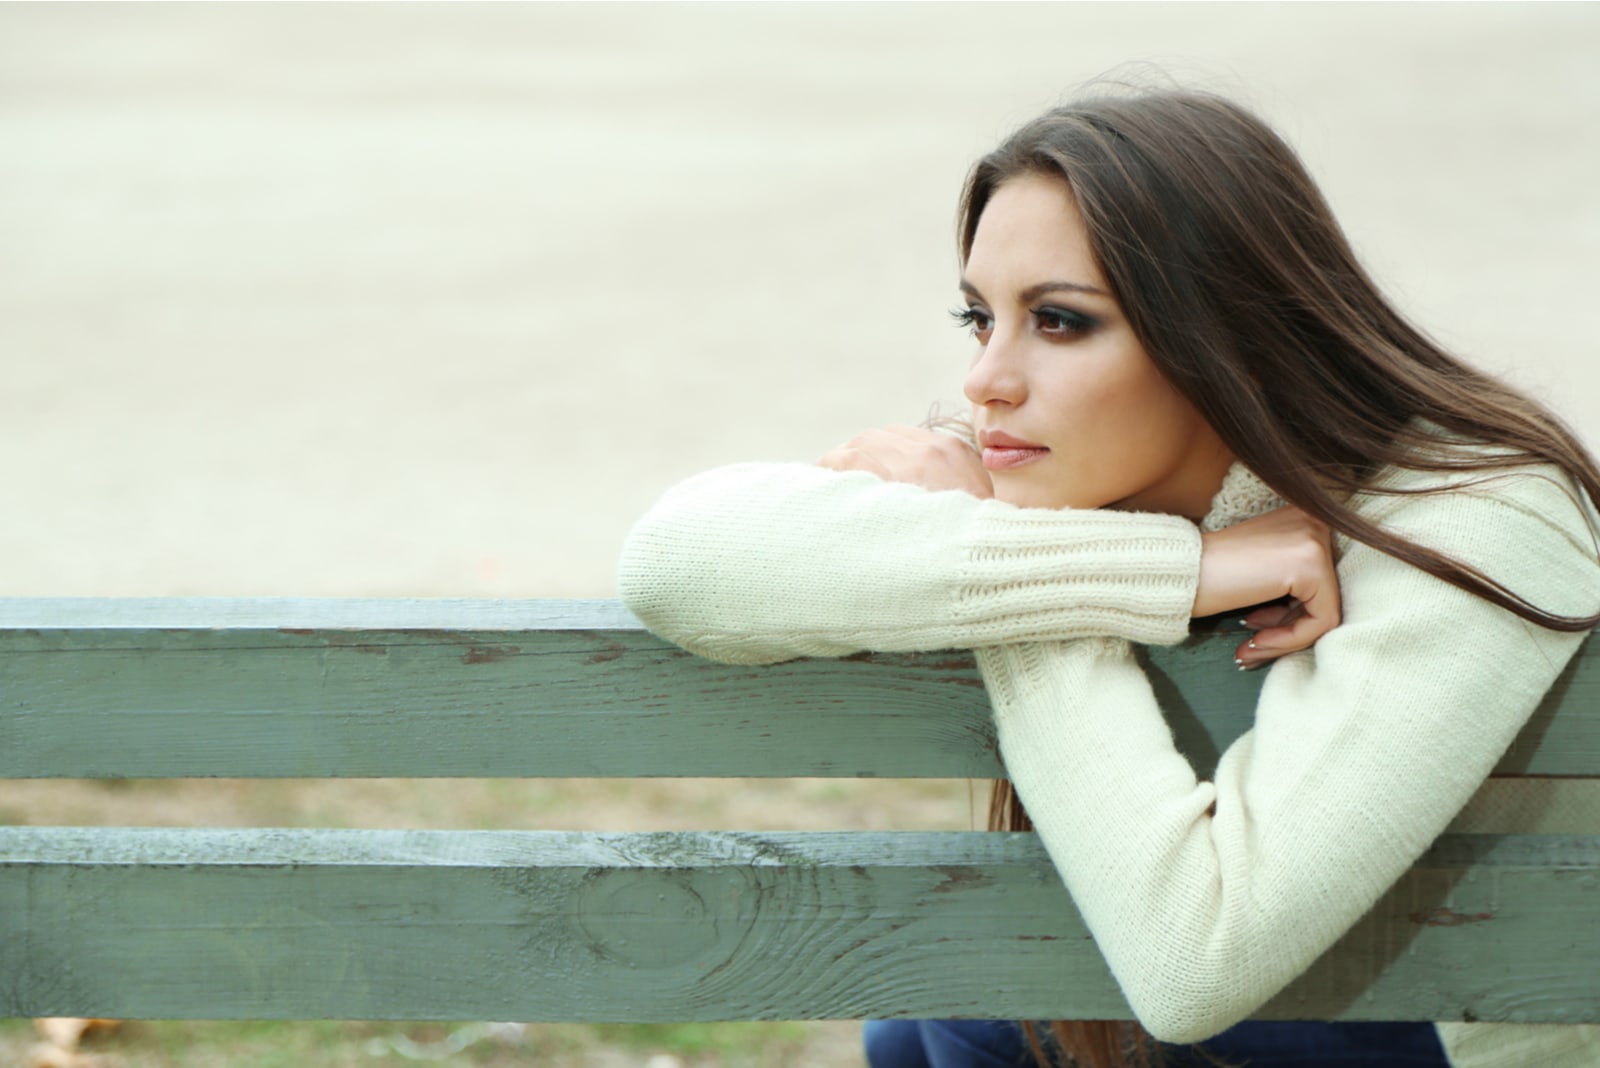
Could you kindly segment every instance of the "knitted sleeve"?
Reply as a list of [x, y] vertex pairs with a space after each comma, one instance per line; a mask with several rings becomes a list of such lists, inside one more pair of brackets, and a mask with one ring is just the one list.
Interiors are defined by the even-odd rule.
[[959, 492], [932, 492], [858, 472], [841, 473], [809, 465], [742, 464], [710, 471], [674, 487], [630, 532], [619, 561], [618, 584], [622, 600], [651, 630], [700, 655], [729, 662], [764, 663], [804, 656], [839, 656], [861, 651], [914, 651], [1109, 634], [1143, 643], [1175, 643], [1185, 637], [1198, 579], [1200, 536], [1195, 525], [1180, 517], [1108, 511], [1023, 509]]
[[[1139, 1020], [1161, 1040], [1199, 1042], [1246, 1017], [1307, 967], [1377, 901], [1445, 827], [1483, 781], [1584, 637], [1545, 630], [1365, 546], [1349, 544], [1339, 564], [1346, 620], [1310, 650], [1282, 659], [1264, 682], [1253, 728], [1225, 752], [1212, 782], [1200, 781], [1176, 749], [1148, 682], [1121, 640], [1022, 643], [978, 651], [978, 659], [994, 705], [1004, 761], [1039, 833]], [[1384, 500], [1376, 515], [1386, 526], [1477, 565], [1550, 612], [1588, 615], [1600, 602], [1600, 571], [1588, 530], [1568, 490], [1541, 476], [1520, 476], [1508, 485]]]

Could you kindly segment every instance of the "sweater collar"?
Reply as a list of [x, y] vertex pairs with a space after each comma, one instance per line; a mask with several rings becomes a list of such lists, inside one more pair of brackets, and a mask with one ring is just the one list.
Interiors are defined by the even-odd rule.
[[1218, 491], [1212, 499], [1210, 509], [1201, 521], [1201, 530], [1208, 532], [1223, 529], [1282, 506], [1286, 503], [1257, 476], [1240, 462], [1235, 462], [1229, 469]]

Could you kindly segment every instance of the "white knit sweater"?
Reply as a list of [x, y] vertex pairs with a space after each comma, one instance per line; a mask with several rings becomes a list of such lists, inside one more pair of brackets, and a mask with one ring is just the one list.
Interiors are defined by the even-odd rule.
[[[1277, 661], [1265, 681], [1252, 728], [1225, 752], [1211, 781], [1200, 781], [1178, 750], [1128, 642], [1173, 644], [1185, 637], [1199, 573], [1200, 530], [1181, 517], [1108, 511], [1033, 510], [803, 465], [741, 465], [718, 469], [676, 486], [631, 532], [618, 567], [622, 599], [652, 630], [698, 654], [740, 664], [875, 651], [974, 647], [992, 701], [1006, 766], [1046, 846], [1139, 1020], [1161, 1040], [1198, 1042], [1245, 1018], [1306, 968], [1376, 902], [1468, 802], [1583, 638], [1547, 631], [1361, 544], [1336, 540], [1345, 622], [1308, 650]], [[1489, 477], [1392, 471], [1381, 481], [1401, 490], [1451, 483], [1448, 492], [1417, 495], [1362, 494], [1353, 503], [1366, 518], [1476, 566], [1550, 612], [1581, 616], [1600, 606], [1600, 569], [1580, 498], [1559, 472], [1527, 467]], [[1440, 1025], [1453, 1065], [1600, 1065], [1600, 1026]], [[1281, 504], [1247, 469], [1233, 467], [1202, 526], [1217, 530]]]

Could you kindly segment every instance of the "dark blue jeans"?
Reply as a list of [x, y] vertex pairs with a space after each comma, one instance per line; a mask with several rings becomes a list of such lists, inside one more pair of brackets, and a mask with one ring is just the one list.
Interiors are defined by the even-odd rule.
[[[1289, 1021], [1245, 1021], [1205, 1042], [1203, 1047], [1208, 1057], [1187, 1046], [1163, 1046], [1165, 1068], [1215, 1068], [1218, 1061], [1240, 1068], [1406, 1068], [1448, 1068], [1449, 1064], [1432, 1023], [1332, 1023]], [[863, 1032], [869, 1068], [1039, 1068], [1020, 1025], [1012, 1021], [892, 1021], [868, 1021]]]

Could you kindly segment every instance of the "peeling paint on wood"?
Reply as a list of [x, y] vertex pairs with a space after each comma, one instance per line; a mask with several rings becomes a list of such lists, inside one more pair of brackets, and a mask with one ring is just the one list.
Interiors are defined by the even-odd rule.
[[469, 646], [461, 658], [461, 663], [469, 665], [495, 663], [520, 654], [521, 650], [515, 647], [501, 646], [487, 646], [476, 645]]
[[1494, 912], [1462, 913], [1443, 906], [1426, 911], [1410, 913], [1408, 918], [1412, 923], [1437, 927], [1454, 927], [1466, 924], [1487, 922], [1494, 919]]

